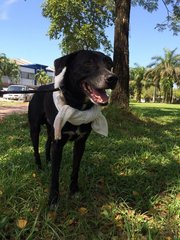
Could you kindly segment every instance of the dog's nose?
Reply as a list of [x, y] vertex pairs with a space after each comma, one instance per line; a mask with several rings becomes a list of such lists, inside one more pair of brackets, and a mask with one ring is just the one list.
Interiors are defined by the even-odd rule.
[[106, 79], [107, 84], [111, 87], [109, 88], [113, 88], [111, 89], [115, 88], [116, 84], [118, 80], [118, 77], [114, 74], [110, 76]]

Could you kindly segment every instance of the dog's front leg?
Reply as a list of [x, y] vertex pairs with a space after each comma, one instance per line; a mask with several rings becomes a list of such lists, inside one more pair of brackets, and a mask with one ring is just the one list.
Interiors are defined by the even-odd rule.
[[89, 133], [81, 138], [76, 140], [74, 144], [73, 153], [73, 168], [71, 176], [70, 193], [70, 195], [74, 195], [79, 190], [78, 185], [78, 176], [79, 172], [80, 164], [85, 148], [85, 144], [87, 139], [89, 135]]
[[50, 208], [56, 208], [57, 202], [58, 202], [59, 194], [59, 174], [61, 161], [62, 157], [62, 153], [64, 145], [65, 144], [67, 140], [61, 141], [63, 140], [55, 140], [57, 141], [53, 141], [52, 146], [52, 164], [51, 181], [50, 190], [49, 201], [48, 203]]
[[31, 127], [33, 126], [30, 126], [30, 134], [33, 146], [34, 152], [35, 162], [39, 171], [40, 169], [41, 171], [42, 167], [39, 151], [39, 142], [40, 126], [38, 125], [34, 125], [36, 126]]

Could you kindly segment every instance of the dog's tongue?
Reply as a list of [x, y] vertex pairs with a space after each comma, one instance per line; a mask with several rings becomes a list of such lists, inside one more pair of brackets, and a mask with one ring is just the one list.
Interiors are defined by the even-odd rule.
[[92, 99], [95, 103], [104, 104], [106, 104], [108, 102], [108, 98], [109, 98], [107, 95], [105, 90], [100, 90], [92, 89], [92, 93], [91, 91], [90, 95]]

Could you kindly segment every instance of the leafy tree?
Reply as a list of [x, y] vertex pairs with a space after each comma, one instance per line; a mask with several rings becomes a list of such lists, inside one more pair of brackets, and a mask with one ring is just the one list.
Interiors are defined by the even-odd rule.
[[18, 65], [14, 62], [13, 62], [8, 58], [7, 58], [5, 54], [1, 53], [0, 56], [0, 84], [2, 81], [2, 76], [8, 76], [10, 79], [15, 81], [16, 82], [17, 82], [19, 78], [19, 74], [20, 74]]
[[155, 61], [149, 65], [150, 69], [146, 72], [145, 77], [146, 75], [146, 79], [150, 78], [153, 80], [155, 88], [160, 88], [160, 84], [161, 85], [163, 90], [164, 100], [166, 102], [170, 102], [172, 101], [173, 89], [173, 84], [175, 83], [180, 86], [179, 74], [180, 70], [180, 55], [175, 53], [177, 49], [175, 49], [171, 51], [168, 49], [164, 49], [164, 57], [160, 56], [155, 56], [151, 59]]
[[35, 77], [36, 81], [41, 85], [49, 83], [52, 81], [51, 79], [44, 70], [40, 70], [36, 73]]
[[106, 1], [98, 0], [85, 1], [83, 0], [68, 0], [58, 1], [46, 0], [42, 6], [43, 16], [48, 17], [51, 22], [50, 27], [48, 33], [51, 39], [60, 39], [61, 37], [61, 42], [60, 46], [63, 53], [69, 53], [76, 50], [85, 49], [94, 50], [103, 47], [105, 51], [112, 51], [112, 47], [110, 42], [105, 34], [105, 28], [113, 24], [113, 14], [111, 10], [115, 7], [112, 0], [104, 0]]
[[[150, 12], [157, 10], [162, 2], [167, 10], [167, 16], [166, 21], [162, 24], [157, 24], [157, 30], [164, 30], [166, 27], [173, 31], [174, 34], [177, 34], [180, 30], [180, 25], [179, 23], [180, 17], [179, 0], [120, 0], [115, 0], [115, 26], [114, 49], [114, 69], [115, 73], [117, 73], [119, 77], [119, 81], [116, 88], [112, 94], [112, 102], [115, 102], [126, 108], [128, 107], [129, 97], [129, 38], [129, 33], [130, 11], [132, 6], [140, 5], [145, 9]], [[173, 9], [172, 13], [171, 13], [170, 9]]]
[[118, 75], [119, 79], [115, 90], [113, 91], [112, 96], [112, 102], [115, 103], [119, 104], [122, 108], [127, 108], [129, 104], [129, 30], [130, 18], [131, 0], [116, 0], [115, 3], [115, 26], [114, 47], [114, 72]]
[[157, 10], [162, 2], [167, 10], [167, 17], [166, 22], [157, 25], [158, 30], [162, 30], [168, 27], [176, 34], [180, 31], [179, 22], [180, 17], [179, 0], [103, 0], [93, 0], [89, 1], [79, 0], [60, 0], [62, 1], [54, 0], [46, 0], [42, 6], [43, 14], [44, 16], [49, 18], [51, 23], [48, 34], [50, 38], [61, 39], [61, 46], [63, 53], [68, 53], [80, 49], [98, 49], [103, 47], [105, 51], [111, 51], [111, 45], [105, 33], [105, 28], [114, 24], [115, 28], [114, 45], [114, 72], [119, 76], [119, 80], [117, 86], [112, 95], [112, 102], [116, 102], [123, 107], [128, 107], [129, 99], [129, 33], [130, 11], [132, 6], [140, 5], [145, 9], [150, 12]]
[[130, 82], [132, 82], [134, 86], [134, 88], [136, 92], [136, 100], [137, 102], [141, 102], [141, 99], [142, 89], [144, 85], [143, 81], [144, 79], [144, 74], [146, 70], [144, 67], [140, 66], [137, 64], [136, 63], [136, 67], [131, 69], [130, 74]]

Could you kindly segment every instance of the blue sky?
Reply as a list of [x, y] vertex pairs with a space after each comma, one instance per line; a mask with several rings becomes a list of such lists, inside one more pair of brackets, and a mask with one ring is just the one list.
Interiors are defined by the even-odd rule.
[[[34, 63], [38, 63], [52, 66], [55, 59], [61, 56], [61, 52], [58, 46], [59, 40], [50, 40], [47, 34], [49, 24], [49, 20], [43, 17], [41, 13], [41, 5], [44, 0], [0, 0], [0, 53], [5, 53], [10, 58], [21, 58], [26, 59]], [[163, 55], [163, 48], [167, 48], [171, 50], [178, 47], [177, 53], [179, 53], [180, 40], [180, 36], [173, 36], [173, 34], [167, 30], [163, 32], [159, 32], [154, 29], [156, 23], [160, 23], [165, 19], [166, 11], [162, 6], [158, 11], [151, 14], [139, 7], [132, 8], [131, 14], [130, 37], [129, 41], [130, 47], [130, 67], [137, 63], [142, 66], [147, 66], [151, 61], [151, 57], [158, 55]], [[107, 34], [112, 42], [113, 44], [113, 38], [114, 30], [112, 27], [107, 30]]]

